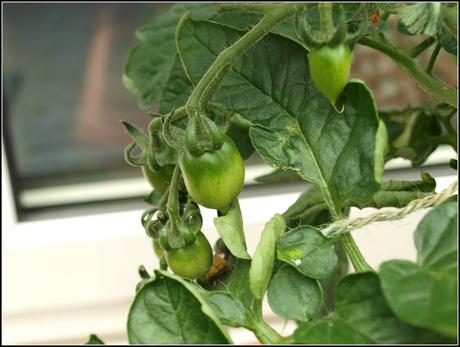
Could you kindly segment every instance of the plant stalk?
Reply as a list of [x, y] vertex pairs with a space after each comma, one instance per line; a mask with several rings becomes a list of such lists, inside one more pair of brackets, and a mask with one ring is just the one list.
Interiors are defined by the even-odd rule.
[[441, 45], [439, 41], [438, 41], [433, 51], [427, 66], [426, 71], [428, 74], [432, 75], [432, 70], [434, 66], [436, 59], [440, 51], [441, 47]]
[[441, 101], [442, 101], [456, 108], [457, 108], [457, 89], [450, 86], [432, 76], [425, 71], [410, 57], [400, 52], [387, 44], [368, 37], [363, 37], [357, 42], [363, 45], [373, 48], [387, 55], [393, 60], [405, 71], [413, 78], [414, 78], [419, 86], [424, 90]]
[[178, 192], [180, 180], [180, 174], [181, 176], [180, 168], [178, 164], [176, 164], [171, 181], [168, 200], [167, 205], [167, 210], [171, 223], [174, 224], [180, 220], [178, 202]]
[[223, 77], [222, 72], [226, 69], [240, 56], [248, 49], [269, 33], [270, 29], [283, 20], [293, 15], [304, 8], [304, 4], [296, 4], [292, 3], [273, 7], [273, 10], [265, 14], [261, 20], [250, 30], [232, 45], [222, 51], [200, 80], [193, 91], [186, 104], [187, 113], [191, 116], [197, 112], [202, 105], [206, 103], [218, 86]]
[[424, 40], [416, 46], [411, 49], [408, 53], [408, 54], [411, 58], [415, 58], [417, 57], [424, 51], [428, 48], [436, 41], [434, 37], [432, 36], [431, 36]]
[[254, 328], [253, 331], [255, 335], [260, 342], [264, 344], [276, 344], [280, 342], [278, 341], [281, 341], [283, 337], [264, 321], [262, 320], [256, 323]]
[[365, 259], [351, 235], [348, 233], [341, 236], [341, 241], [350, 260], [356, 272], [374, 271]]
[[[368, 264], [351, 235], [348, 233], [341, 236], [340, 240], [356, 272], [374, 271], [370, 265]], [[345, 218], [344, 214], [334, 206], [331, 206], [331, 212], [332, 216], [335, 221], [340, 220]]]

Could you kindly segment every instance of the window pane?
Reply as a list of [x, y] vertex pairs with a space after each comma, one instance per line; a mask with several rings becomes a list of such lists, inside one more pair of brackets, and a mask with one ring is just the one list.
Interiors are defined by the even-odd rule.
[[172, 4], [6, 4], [4, 15], [5, 58], [4, 69], [6, 96], [6, 115], [12, 142], [12, 149], [19, 177], [24, 188], [53, 185], [69, 182], [92, 180], [99, 178], [107, 179], [130, 175], [140, 175], [139, 171], [123, 162], [123, 147], [129, 143], [129, 138], [120, 124], [119, 119], [126, 119], [144, 127], [149, 122], [145, 112], [137, 108], [135, 97], [126, 91], [121, 80], [123, 66], [130, 48], [135, 41], [134, 29], [152, 18], [152, 14], [160, 14]]

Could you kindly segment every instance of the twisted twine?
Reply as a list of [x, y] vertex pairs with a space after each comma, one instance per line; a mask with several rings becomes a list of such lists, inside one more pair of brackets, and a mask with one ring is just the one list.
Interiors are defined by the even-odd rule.
[[324, 236], [330, 238], [335, 237], [340, 235], [365, 226], [374, 222], [398, 220], [418, 210], [425, 208], [438, 206], [450, 198], [457, 190], [458, 181], [454, 181], [450, 186], [439, 193], [434, 193], [419, 199], [413, 200], [403, 208], [395, 211], [380, 211], [365, 217], [348, 220], [343, 220], [335, 222], [323, 229], [321, 231]]

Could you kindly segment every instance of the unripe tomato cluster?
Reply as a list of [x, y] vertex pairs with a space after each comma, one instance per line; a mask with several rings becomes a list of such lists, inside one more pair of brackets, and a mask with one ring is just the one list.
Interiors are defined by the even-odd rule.
[[[243, 160], [233, 140], [225, 134], [220, 134], [223, 143], [220, 147], [210, 151], [205, 151], [199, 154], [192, 154], [186, 146], [180, 155], [178, 161], [187, 191], [193, 201], [205, 207], [224, 211], [238, 196], [243, 186], [245, 173]], [[191, 244], [178, 249], [173, 249], [164, 253], [167, 264], [174, 273], [180, 276], [191, 279], [201, 278], [211, 268], [213, 259], [212, 248], [203, 233], [199, 231], [195, 236], [195, 241]], [[155, 241], [153, 245], [157, 254], [161, 257], [162, 253]]]

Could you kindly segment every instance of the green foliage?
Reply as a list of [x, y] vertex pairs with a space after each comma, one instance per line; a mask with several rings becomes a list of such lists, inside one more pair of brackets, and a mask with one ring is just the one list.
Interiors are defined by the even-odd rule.
[[238, 200], [235, 200], [225, 215], [214, 218], [214, 224], [219, 234], [232, 254], [236, 257], [243, 259], [251, 259], [247, 251], [243, 226], [243, 222], [239, 205]]
[[275, 247], [276, 243], [285, 229], [285, 223], [283, 218], [277, 213], [265, 226], [262, 235], [253, 257], [249, 274], [249, 282], [252, 293], [257, 299], [261, 300], [268, 286], [271, 277], [275, 255]]
[[336, 310], [332, 315], [313, 322], [308, 322], [300, 325], [294, 335], [295, 343], [322, 344], [369, 344], [373, 343], [388, 344], [399, 344], [410, 343], [416, 339], [416, 330], [398, 319], [391, 311], [384, 299], [380, 286], [378, 277], [375, 273], [366, 272], [349, 275], [341, 280], [337, 288], [337, 305]]
[[381, 265], [380, 272], [383, 290], [390, 306], [397, 316], [413, 325], [429, 328], [453, 337], [457, 336], [457, 243], [457, 203], [451, 202], [442, 205], [434, 209], [423, 218], [414, 234], [414, 239], [417, 250], [417, 263], [401, 260], [391, 260]]
[[[440, 145], [448, 144], [456, 150], [457, 142], [453, 119], [457, 110], [453, 97], [456, 91], [425, 71], [416, 61], [385, 41], [384, 31], [395, 30], [414, 36], [427, 34], [433, 36], [415, 49], [419, 54], [432, 43], [455, 55], [457, 47], [453, 7], [446, 4], [343, 4], [343, 16], [335, 3], [328, 18], [323, 6], [309, 3], [248, 4], [179, 4], [136, 30], [137, 42], [129, 53], [122, 77], [127, 89], [136, 95], [140, 108], [159, 107], [156, 125], [152, 120], [148, 135], [127, 122], [123, 123], [143, 152], [135, 157], [132, 144], [127, 150], [127, 159], [136, 166], [149, 164], [174, 165], [184, 152], [185, 132], [189, 119], [199, 112], [204, 114], [236, 143], [235, 153], [247, 160], [254, 152], [276, 171], [257, 179], [262, 183], [304, 179], [310, 187], [293, 204], [267, 222], [252, 258], [247, 251], [242, 215], [237, 198], [219, 210], [214, 224], [223, 244], [209, 272], [195, 282], [166, 272], [164, 263], [154, 276], [145, 275], [138, 287], [128, 318], [128, 339], [133, 344], [223, 344], [231, 342], [223, 325], [250, 329], [261, 343], [358, 344], [449, 343], [456, 337], [457, 238], [456, 229], [456, 203], [448, 202], [434, 209], [423, 219], [414, 235], [418, 255], [416, 263], [400, 260], [385, 261], [378, 272], [363, 272], [347, 275], [350, 260], [356, 269], [369, 268], [352, 238], [324, 237], [328, 224], [346, 218], [351, 207], [405, 207], [414, 200], [433, 195], [436, 181], [425, 172], [418, 181], [382, 181], [384, 162], [394, 158], [407, 158], [417, 167]], [[316, 87], [338, 81], [312, 81], [306, 37], [299, 34], [297, 23], [305, 16], [310, 28], [323, 37], [330, 37], [324, 21], [331, 20], [334, 28], [344, 24], [348, 36], [363, 37], [352, 42], [350, 49], [356, 44], [367, 45], [389, 56], [425, 90], [441, 101], [394, 110], [377, 110], [372, 92], [363, 81], [344, 78], [334, 96], [343, 112], [339, 113]], [[196, 200], [186, 174], [175, 181], [163, 195], [154, 191], [146, 199], [167, 221], [182, 218], [184, 201]], [[272, 311], [283, 318], [297, 321], [299, 325], [293, 336], [283, 338], [263, 320], [262, 302], [266, 294]], [[198, 184], [204, 192], [219, 200], [230, 179], [217, 179], [216, 172], [227, 173], [230, 157], [223, 155], [216, 171]], [[191, 136], [193, 141], [204, 141], [214, 129], [207, 123]], [[204, 167], [191, 155], [192, 175]], [[388, 15], [397, 17], [397, 28], [387, 19]], [[216, 151], [217, 146], [203, 150], [205, 156]], [[101, 342], [93, 334], [89, 342]], [[157, 242], [159, 231], [150, 235]], [[194, 265], [189, 256], [183, 263]]]
[[186, 281], [172, 275], [159, 271], [155, 280], [147, 284], [138, 292], [129, 312], [128, 321], [128, 336], [130, 344], [181, 344], [188, 343], [192, 344], [207, 343], [221, 344], [231, 342], [213, 312], [202, 298], [194, 287]]
[[446, 117], [439, 108], [432, 109], [428, 108], [410, 108], [403, 110], [398, 110], [381, 112], [380, 115], [385, 123], [388, 131], [389, 143], [389, 149], [385, 160], [400, 157], [410, 160], [414, 166], [418, 166], [422, 164], [433, 151], [441, 144], [446, 143], [450, 143], [449, 135], [444, 128], [442, 124], [442, 119]]
[[297, 269], [301, 273], [306, 276], [319, 279], [324, 278], [331, 274], [337, 265], [337, 255], [334, 249], [334, 241], [326, 239], [319, 230], [309, 226], [299, 226], [286, 233], [281, 237], [276, 246], [277, 254], [278, 259], [289, 264]]
[[278, 270], [273, 277], [268, 288], [268, 299], [271, 309], [278, 315], [286, 319], [301, 321], [309, 321], [317, 312], [321, 306], [322, 298], [322, 293], [321, 288], [317, 280], [304, 276], [293, 268], [287, 265], [283, 265]]
[[89, 345], [98, 344], [104, 344], [104, 343], [97, 335], [93, 334], [91, 334], [88, 340], [85, 344], [91, 344]]
[[443, 25], [438, 26], [439, 41], [441, 45], [445, 51], [456, 56], [457, 56], [457, 47], [458, 45], [456, 37]]

